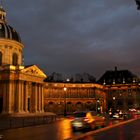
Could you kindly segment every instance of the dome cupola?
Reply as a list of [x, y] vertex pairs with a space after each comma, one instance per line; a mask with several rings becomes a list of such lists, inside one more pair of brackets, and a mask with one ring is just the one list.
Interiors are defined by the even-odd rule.
[[23, 64], [23, 60], [22, 56], [23, 48], [24, 47], [22, 43], [21, 42], [20, 36], [19, 35], [14, 28], [13, 28], [9, 25], [7, 24], [6, 17], [6, 13], [2, 6], [0, 6], [0, 67], [3, 66], [8, 65], [19, 66]]
[[16, 31], [16, 30], [11, 27], [10, 25], [7, 25], [6, 20], [6, 13], [2, 6], [0, 6], [0, 38], [4, 38], [9, 39], [16, 41], [21, 42], [21, 40], [19, 35]]

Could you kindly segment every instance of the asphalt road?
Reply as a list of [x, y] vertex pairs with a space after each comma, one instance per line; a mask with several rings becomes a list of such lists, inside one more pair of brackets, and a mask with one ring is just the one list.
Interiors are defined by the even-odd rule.
[[140, 140], [140, 119], [135, 120], [134, 118], [133, 120], [129, 120], [126, 122], [122, 122], [120, 126], [120, 124], [118, 125], [119, 124], [114, 125], [101, 129], [86, 133], [87, 134], [83, 134], [76, 137], [73, 137], [72, 140]]
[[94, 140], [140, 140], [140, 119], [136, 120], [132, 122], [128, 123], [127, 124], [118, 126], [112, 129], [110, 129], [106, 131], [96, 134], [91, 138]]
[[[12, 129], [3, 131], [0, 132], [0, 140], [64, 140], [77, 136], [79, 136], [86, 132], [78, 132], [74, 133], [72, 132], [69, 119], [63, 119], [53, 123], [44, 125], [28, 127], [20, 128], [16, 129]], [[136, 125], [136, 128], [132, 125], [131, 123], [125, 126], [121, 126], [114, 128], [111, 130], [107, 130], [106, 132], [98, 133], [98, 135], [91, 136], [90, 138], [93, 140], [114, 140], [129, 140], [129, 139], [119, 139], [124, 135], [128, 138], [127, 135], [128, 132], [133, 130], [133, 133], [131, 134], [136, 135], [137, 131], [134, 130], [139, 128], [138, 125], [140, 126], [140, 121], [138, 121], [138, 124], [136, 122], [132, 122]], [[118, 121], [112, 121], [108, 124], [111, 126], [115, 123], [118, 123]], [[138, 140], [140, 140], [139, 138]]]

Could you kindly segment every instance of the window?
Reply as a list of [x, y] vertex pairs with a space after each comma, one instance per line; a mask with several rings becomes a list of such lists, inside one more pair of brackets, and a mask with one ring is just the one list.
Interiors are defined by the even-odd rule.
[[18, 63], [18, 55], [15, 53], [13, 53], [12, 65], [15, 65], [15, 67]]
[[0, 66], [2, 66], [2, 52], [0, 52]]

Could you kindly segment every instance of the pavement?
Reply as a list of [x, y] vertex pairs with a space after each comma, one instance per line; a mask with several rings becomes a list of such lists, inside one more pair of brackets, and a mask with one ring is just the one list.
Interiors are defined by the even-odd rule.
[[[17, 128], [29, 126], [44, 124], [50, 123], [56, 121], [56, 116], [57, 118], [56, 114], [50, 112], [46, 112], [44, 113], [31, 113], [27, 114], [23, 113], [19, 114], [5, 115], [0, 115], [0, 128], [1, 132], [3, 130]], [[2, 136], [0, 134], [0, 140]]]

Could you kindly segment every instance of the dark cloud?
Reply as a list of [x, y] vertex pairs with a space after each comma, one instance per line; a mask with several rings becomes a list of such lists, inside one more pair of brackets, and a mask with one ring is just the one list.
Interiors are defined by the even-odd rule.
[[25, 63], [28, 64], [36, 64], [47, 73], [56, 72], [67, 74], [71, 74], [79, 72], [88, 72], [92, 74], [96, 77], [101, 76], [105, 70], [112, 69], [117, 66], [121, 69], [128, 69], [140, 76], [140, 66], [139, 62], [140, 56], [139, 54], [140, 50], [139, 44], [140, 22], [140, 12], [136, 10], [135, 0], [66, 0], [38, 0], [40, 1], [26, 0], [23, 1], [15, 0], [12, 1], [5, 1], [4, 7], [7, 12], [8, 23], [16, 29], [20, 33], [23, 43], [25, 47], [24, 51]]

